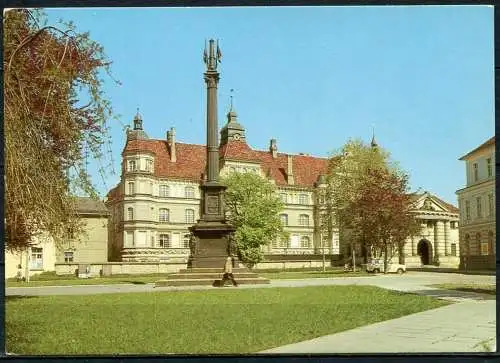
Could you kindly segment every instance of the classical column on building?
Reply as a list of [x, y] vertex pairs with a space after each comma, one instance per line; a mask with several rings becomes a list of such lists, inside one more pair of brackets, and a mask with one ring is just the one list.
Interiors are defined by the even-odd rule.
[[443, 256], [444, 238], [444, 225], [443, 221], [438, 220], [435, 222], [434, 235], [434, 241], [435, 255], [438, 261], [441, 256]]
[[416, 238], [415, 236], [411, 236], [411, 254], [412, 256], [416, 256], [417, 254], [417, 244], [415, 240]]
[[451, 237], [450, 230], [450, 221], [446, 220], [445, 222], [444, 220], [444, 242], [445, 248], [444, 255], [447, 256], [451, 255], [451, 245], [450, 241]]

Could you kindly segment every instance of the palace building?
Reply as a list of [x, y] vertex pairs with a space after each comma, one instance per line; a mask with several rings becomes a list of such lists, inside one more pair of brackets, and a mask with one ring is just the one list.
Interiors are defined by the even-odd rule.
[[496, 247], [495, 186], [495, 136], [482, 144], [459, 159], [465, 161], [466, 173], [466, 187], [457, 191], [460, 214], [460, 238], [462, 242], [461, 257], [461, 269], [495, 269]]
[[[120, 261], [173, 261], [186, 260], [189, 254], [189, 229], [200, 216], [200, 185], [205, 177], [206, 159], [206, 146], [177, 142], [174, 128], [168, 131], [165, 140], [150, 139], [143, 129], [141, 116], [136, 114], [133, 129], [128, 131], [123, 154], [121, 182], [109, 192], [107, 204], [111, 212], [110, 230], [111, 260]], [[286, 206], [280, 217], [290, 234], [290, 241], [277, 241], [267, 248], [268, 254], [311, 255], [319, 252], [321, 244], [318, 226], [318, 191], [324, 187], [322, 175], [326, 172], [328, 159], [299, 154], [295, 155], [279, 153], [276, 140], [271, 139], [268, 151], [254, 150], [247, 144], [244, 127], [238, 122], [236, 113], [232, 108], [227, 115], [227, 124], [220, 130], [219, 164], [222, 175], [232, 171], [256, 173], [275, 183], [278, 192]], [[326, 254], [339, 254], [338, 236], [325, 246]]]
[[[176, 140], [175, 130], [171, 128], [164, 139], [150, 139], [143, 128], [143, 121], [138, 112], [134, 119], [133, 129], [127, 131], [126, 143], [122, 153], [122, 171], [120, 183], [108, 193], [107, 205], [110, 209], [110, 261], [150, 262], [186, 262], [189, 255], [189, 228], [200, 218], [201, 184], [206, 176], [206, 146], [182, 143]], [[328, 159], [301, 154], [279, 153], [276, 139], [270, 139], [269, 150], [254, 150], [246, 143], [246, 130], [238, 121], [237, 113], [231, 108], [227, 115], [227, 124], [220, 130], [219, 161], [221, 175], [230, 172], [246, 172], [258, 174], [274, 183], [285, 207], [280, 216], [285, 228], [290, 234], [289, 241], [275, 241], [264, 249], [267, 257], [310, 258], [324, 254], [333, 259], [339, 259], [349, 253], [348, 248], [339, 241], [339, 231], [335, 229], [332, 239], [324, 242], [320, 230], [320, 212]], [[443, 266], [458, 267], [458, 209], [429, 193], [415, 194], [417, 208], [414, 212], [422, 222], [422, 235], [408, 240], [404, 250], [405, 262], [410, 266], [439, 264]], [[362, 257], [368, 257], [360, 251]]]

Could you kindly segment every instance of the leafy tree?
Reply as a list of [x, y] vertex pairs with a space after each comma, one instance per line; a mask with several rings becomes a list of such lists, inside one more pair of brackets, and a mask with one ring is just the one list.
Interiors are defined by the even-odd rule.
[[364, 241], [369, 247], [377, 250], [377, 254], [384, 256], [384, 270], [387, 271], [388, 261], [392, 259], [396, 251], [401, 255], [407, 237], [415, 235], [419, 232], [420, 226], [411, 210], [414, 208], [414, 201], [408, 191], [408, 176], [402, 173], [395, 173], [385, 169], [369, 169], [359, 189], [359, 195], [349, 208], [354, 216], [353, 220], [356, 224], [353, 230], [355, 235], [354, 239]]
[[360, 140], [349, 140], [343, 147], [333, 152], [330, 158], [326, 177], [325, 204], [324, 210], [321, 216], [321, 223], [322, 233], [327, 236], [328, 240], [331, 240], [334, 228], [338, 227], [342, 244], [347, 247], [352, 255], [353, 259], [355, 259], [356, 246], [365, 246], [363, 238], [355, 239], [351, 230], [356, 227], [356, 221], [349, 206], [357, 199], [360, 193], [360, 187], [366, 177], [367, 170], [372, 169], [386, 169], [397, 170], [397, 164], [389, 160], [389, 153], [380, 147], [373, 147]]
[[416, 224], [412, 215], [408, 213], [411, 200], [410, 196], [407, 192], [408, 184], [408, 176], [402, 171], [397, 163], [390, 159], [390, 153], [376, 145], [368, 145], [359, 140], [349, 140], [342, 148], [333, 154], [329, 162], [325, 195], [326, 207], [322, 217], [322, 229], [331, 239], [331, 232], [336, 225], [339, 229], [341, 241], [349, 250], [355, 264], [355, 259], [357, 247], [364, 248], [367, 256], [373, 247], [384, 250], [387, 264], [387, 258], [391, 258], [394, 251], [403, 249], [406, 237], [415, 232]]
[[[109, 72], [109, 64], [100, 45], [90, 39], [88, 33], [79, 34], [71, 23], [62, 23], [56, 27], [47, 25], [46, 17], [41, 10], [14, 9], [4, 13], [4, 94], [5, 172], [6, 248], [11, 249], [22, 249], [28, 246], [33, 236], [42, 231], [49, 233], [58, 243], [69, 234], [79, 234], [81, 227], [75, 212], [76, 204], [71, 192], [80, 192], [98, 198], [97, 193], [88, 175], [85, 161], [87, 156], [99, 161], [103, 160], [105, 145], [109, 143], [107, 120], [112, 116], [112, 110], [102, 91], [102, 72]], [[101, 165], [101, 174], [112, 165], [112, 159], [109, 165]]]
[[262, 246], [268, 245], [273, 241], [280, 238], [288, 239], [288, 235], [284, 230], [278, 214], [283, 208], [283, 203], [275, 192], [275, 186], [265, 179], [256, 174], [232, 172], [220, 181], [227, 186], [225, 201], [228, 220], [236, 229], [235, 240], [239, 258], [244, 264], [250, 267], [263, 260]]

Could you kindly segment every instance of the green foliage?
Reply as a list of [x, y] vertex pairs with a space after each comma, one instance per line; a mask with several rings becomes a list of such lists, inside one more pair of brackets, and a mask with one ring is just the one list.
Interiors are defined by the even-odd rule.
[[[71, 233], [78, 234], [82, 229], [75, 212], [76, 204], [70, 190], [97, 198], [97, 193], [87, 172], [85, 158], [89, 155], [101, 163], [103, 159], [102, 146], [110, 143], [107, 122], [113, 115], [109, 101], [103, 97], [101, 71], [109, 72], [110, 63], [104, 55], [102, 46], [90, 39], [88, 33], [77, 33], [73, 24], [60, 23], [59, 27], [48, 26], [46, 17], [41, 10], [11, 9], [4, 14], [4, 113], [6, 168], [6, 248], [11, 249], [22, 249], [29, 245], [34, 235], [44, 230], [58, 242]], [[105, 169], [112, 169], [112, 159], [109, 164], [100, 168], [103, 173]]]
[[341, 239], [347, 246], [364, 246], [368, 248], [376, 247], [385, 251], [389, 246], [392, 253], [394, 244], [402, 251], [406, 237], [416, 232], [417, 228], [414, 216], [409, 211], [411, 207], [411, 198], [408, 192], [408, 177], [391, 158], [387, 151], [379, 147], [373, 147], [358, 140], [349, 140], [341, 149], [332, 154], [329, 165], [325, 195], [326, 206], [322, 218], [322, 230], [331, 237], [334, 225], [340, 229]]
[[250, 173], [231, 173], [222, 179], [222, 183], [227, 186], [225, 197], [226, 210], [229, 222], [236, 228], [235, 239], [239, 257], [243, 263], [250, 267], [263, 260], [262, 247], [279, 238], [288, 238], [287, 234], [283, 229], [278, 213], [283, 209], [284, 205], [276, 194], [274, 185], [258, 175]]

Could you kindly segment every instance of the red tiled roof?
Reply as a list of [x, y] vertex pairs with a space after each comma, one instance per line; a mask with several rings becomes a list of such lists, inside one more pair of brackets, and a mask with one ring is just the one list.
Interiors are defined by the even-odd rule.
[[[176, 142], [176, 162], [170, 162], [170, 153], [166, 140], [128, 140], [123, 152], [146, 150], [155, 153], [155, 176], [159, 177], [185, 179], [195, 182], [199, 182], [205, 170], [206, 158], [206, 147], [202, 145], [188, 144]], [[244, 141], [230, 141], [219, 149], [220, 157], [245, 162], [259, 163], [266, 175], [270, 175], [277, 185], [287, 185], [286, 175], [287, 165], [287, 154], [279, 153], [277, 158], [272, 158], [271, 152], [252, 150]], [[295, 185], [299, 186], [312, 187], [321, 173], [326, 173], [328, 163], [328, 159], [302, 155], [292, 155], [292, 161]]]
[[459, 158], [459, 160], [463, 160], [472, 154], [488, 146], [496, 144], [495, 143], [495, 136], [494, 136], [482, 144], [465, 155]]

